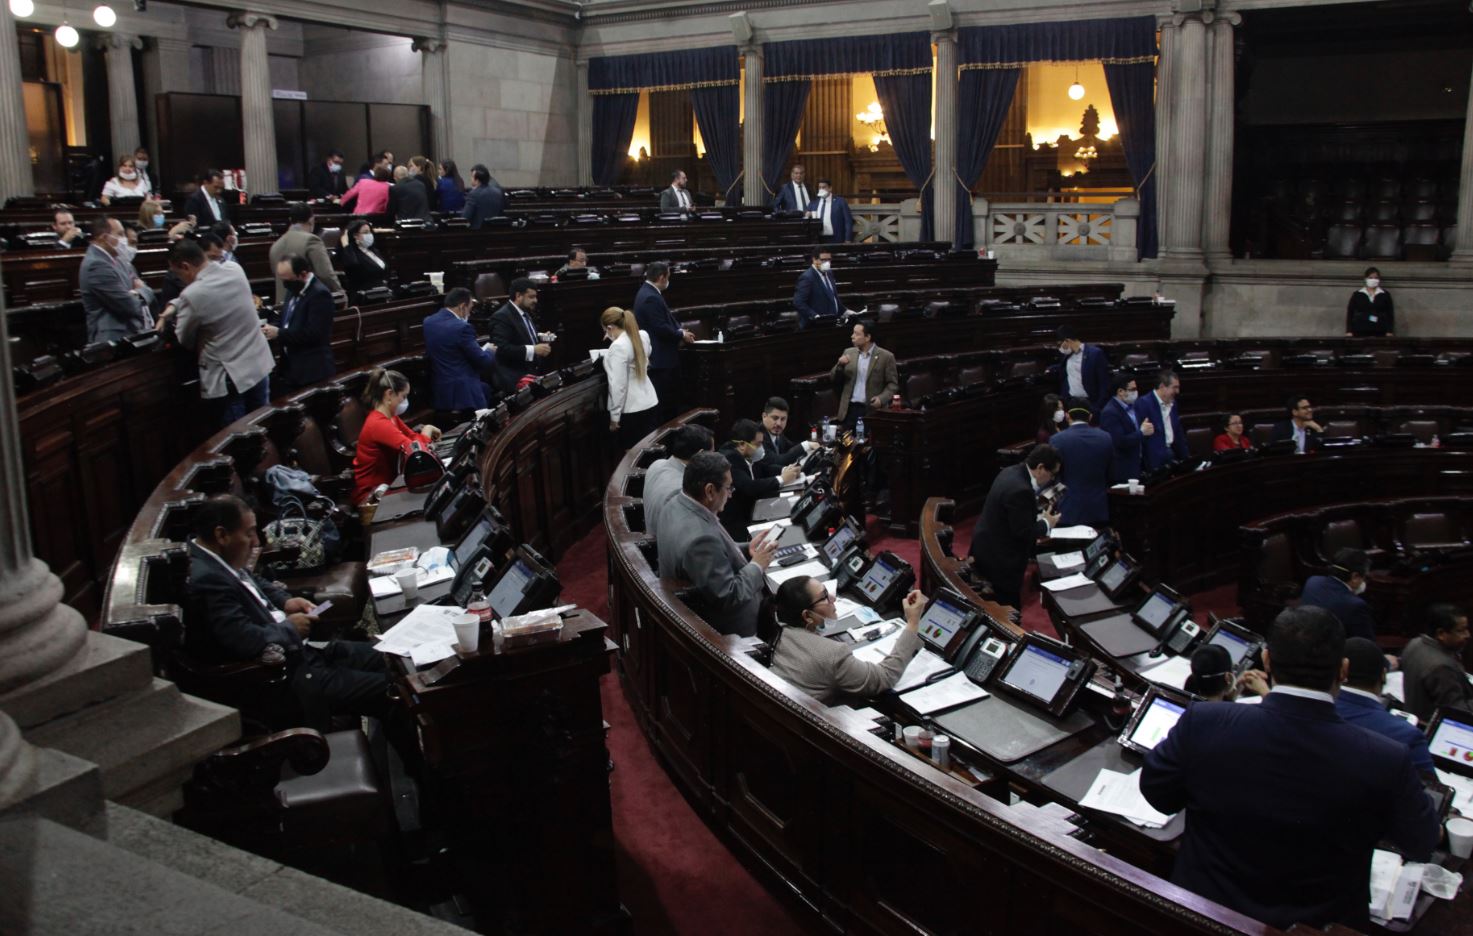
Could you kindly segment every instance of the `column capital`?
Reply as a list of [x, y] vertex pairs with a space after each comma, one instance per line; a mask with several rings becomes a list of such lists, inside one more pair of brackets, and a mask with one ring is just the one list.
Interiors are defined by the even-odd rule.
[[447, 48], [447, 41], [440, 38], [434, 38], [420, 37], [414, 39], [411, 46], [412, 51], [428, 54], [434, 54], [442, 52]]
[[97, 36], [95, 44], [96, 48], [105, 52], [114, 49], [121, 50], [128, 49], [143, 50], [142, 38], [115, 32], [107, 32]]
[[278, 21], [275, 16], [267, 14], [248, 11], [239, 11], [229, 14], [226, 23], [228, 28], [252, 29], [263, 26], [267, 29], [274, 30], [278, 28]]
[[744, 57], [749, 56], [754, 56], [761, 60], [763, 56], [762, 44], [757, 42], [753, 42], [739, 47], [739, 51]]
[[938, 45], [945, 43], [954, 43], [957, 35], [955, 28], [930, 32], [930, 38], [932, 42]]

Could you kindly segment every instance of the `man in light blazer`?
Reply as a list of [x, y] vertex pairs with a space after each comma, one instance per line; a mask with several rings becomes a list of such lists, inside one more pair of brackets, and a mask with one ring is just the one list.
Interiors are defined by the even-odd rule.
[[[293, 203], [289, 209], [290, 225], [286, 232], [273, 243], [269, 251], [269, 261], [274, 271], [282, 260], [294, 255], [305, 257], [309, 264], [315, 277], [333, 293], [340, 291], [341, 287], [333, 269], [332, 263], [322, 239], [313, 232], [314, 216], [312, 207], [305, 203]], [[279, 308], [286, 299], [285, 282], [278, 277], [276, 285], [276, 304]]]
[[852, 429], [859, 418], [868, 410], [886, 405], [899, 390], [898, 375], [894, 354], [877, 346], [873, 326], [863, 321], [855, 324], [851, 334], [852, 347], [843, 353], [831, 373], [834, 384], [840, 388], [837, 417], [845, 428]]
[[124, 253], [127, 245], [123, 227], [118, 220], [103, 216], [92, 224], [92, 239], [84, 254], [79, 272], [79, 287], [86, 318], [88, 343], [117, 340], [147, 330], [153, 323], [149, 309], [154, 297], [153, 291], [143, 283]]
[[688, 213], [694, 210], [693, 196], [687, 189], [687, 177], [683, 170], [678, 170], [672, 175], [672, 185], [661, 193], [660, 208], [662, 212], [673, 212]]
[[745, 636], [755, 635], [759, 609], [765, 586], [765, 572], [776, 550], [775, 536], [755, 541], [749, 561], [717, 519], [730, 494], [732, 483], [730, 466], [725, 457], [716, 452], [698, 452], [685, 467], [681, 493], [668, 502], [660, 515], [657, 543], [661, 578], [688, 581], [691, 587], [687, 601], [718, 633]]

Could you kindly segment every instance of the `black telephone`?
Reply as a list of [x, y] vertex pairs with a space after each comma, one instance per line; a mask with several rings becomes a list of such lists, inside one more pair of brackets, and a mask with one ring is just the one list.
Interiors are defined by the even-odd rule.
[[984, 685], [991, 674], [1006, 657], [1012, 648], [1012, 644], [1001, 637], [994, 624], [989, 621], [976, 628], [956, 658], [961, 661], [963, 671], [971, 681], [980, 686]]
[[436, 520], [437, 535], [441, 542], [451, 542], [458, 541], [472, 521], [482, 513], [486, 506], [486, 501], [477, 478], [473, 475], [455, 491]]
[[1185, 654], [1201, 634], [1201, 628], [1191, 618], [1184, 608], [1180, 614], [1180, 620], [1165, 642], [1165, 648], [1178, 655]]
[[437, 483], [425, 500], [423, 511], [424, 518], [434, 523], [438, 521], [445, 508], [461, 486], [465, 476], [455, 472], [453, 466], [451, 470], [446, 473]]
[[484, 589], [489, 587], [490, 581], [496, 571], [496, 563], [490, 545], [482, 545], [472, 555], [469, 560], [461, 564], [451, 588], [448, 604], [454, 607], [464, 608], [469, 604], [474, 587], [478, 584]]
[[829, 501], [832, 497], [832, 493], [828, 485], [821, 482], [815, 482], [809, 485], [790, 512], [790, 519], [793, 525], [804, 525], [810, 514]]
[[842, 554], [832, 567], [835, 573], [836, 585], [836, 590], [841, 591], [858, 581], [859, 577], [869, 565], [869, 557], [862, 541], [856, 541]]

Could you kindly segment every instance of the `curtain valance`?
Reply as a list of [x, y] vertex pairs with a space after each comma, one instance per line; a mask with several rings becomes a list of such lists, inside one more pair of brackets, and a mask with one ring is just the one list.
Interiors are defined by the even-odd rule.
[[601, 96], [652, 91], [690, 90], [700, 88], [735, 86], [739, 83], [740, 55], [736, 47], [732, 45], [633, 55], [597, 57], [589, 60], [589, 89], [592, 96]]
[[926, 31], [896, 34], [841, 37], [768, 43], [763, 45], [764, 83], [807, 80], [811, 78], [852, 74], [871, 74], [877, 76], [929, 74], [932, 68], [931, 36]]
[[1154, 63], [1157, 52], [1155, 17], [1139, 17], [962, 28], [958, 30], [958, 58], [961, 70], [1018, 68], [1030, 63], [1099, 61], [1113, 65]]

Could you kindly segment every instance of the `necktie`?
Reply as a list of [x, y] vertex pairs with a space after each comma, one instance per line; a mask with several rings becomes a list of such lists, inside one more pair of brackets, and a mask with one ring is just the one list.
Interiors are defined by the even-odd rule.
[[689, 208], [689, 197], [687, 192], [682, 187], [678, 192], [680, 203], [682, 208]]
[[805, 186], [800, 183], [796, 185], [798, 200], [798, 207], [800, 210], [805, 209], [810, 202]]
[[521, 312], [524, 322], [531, 339], [531, 343], [535, 345], [538, 341], [538, 336], [528, 314], [524, 311]]
[[288, 299], [283, 313], [281, 326], [283, 329], [288, 327], [291, 317], [300, 294], [294, 294]]

